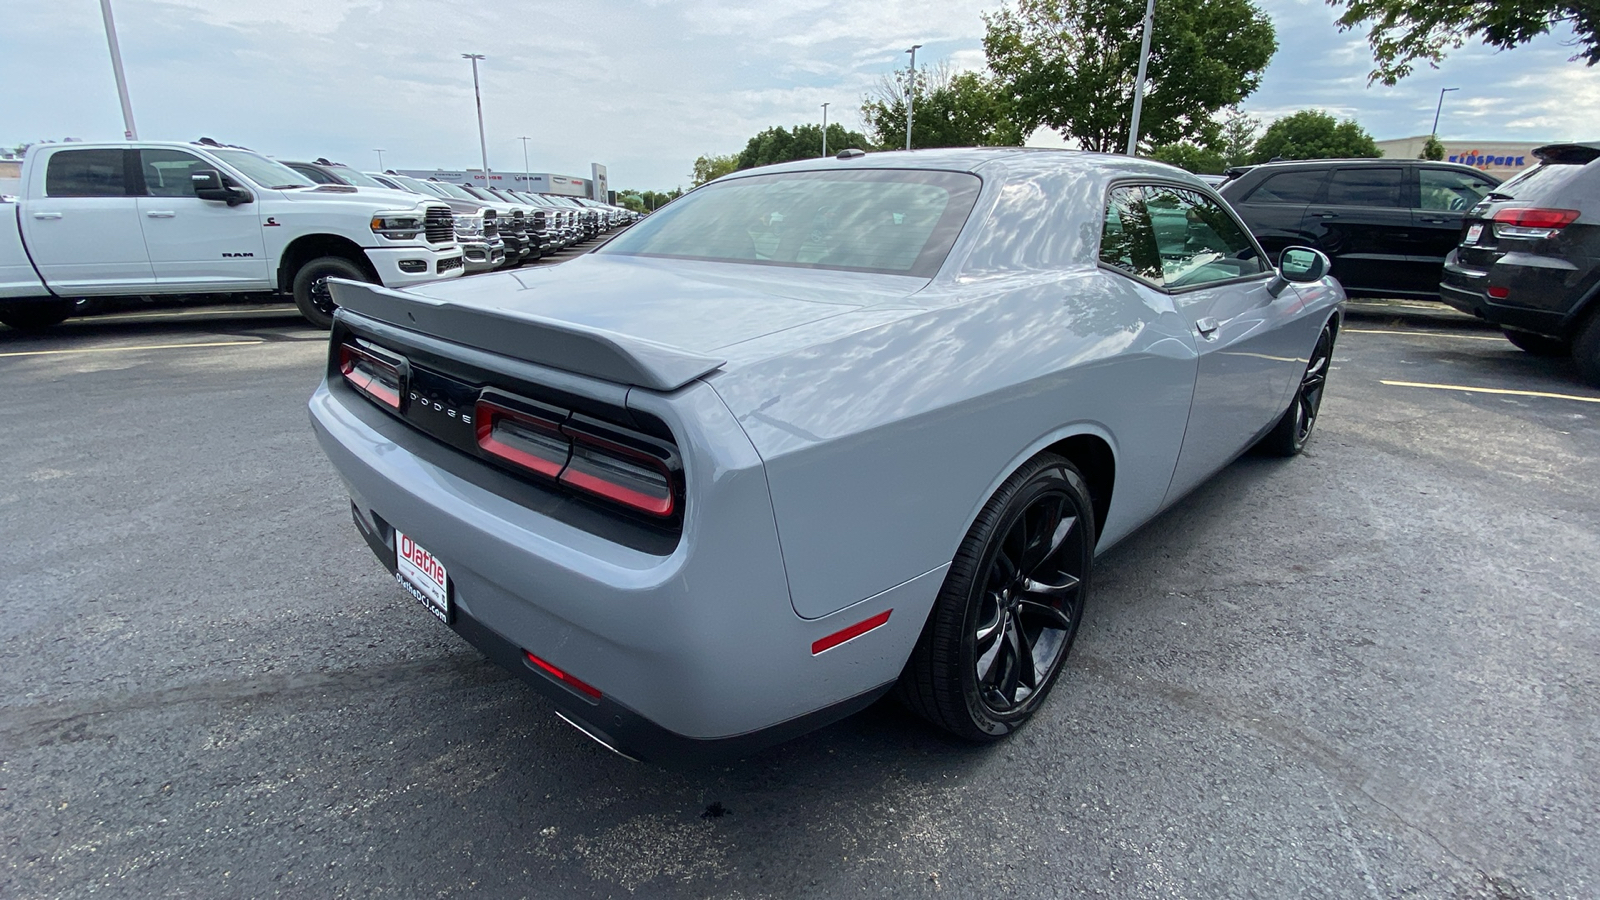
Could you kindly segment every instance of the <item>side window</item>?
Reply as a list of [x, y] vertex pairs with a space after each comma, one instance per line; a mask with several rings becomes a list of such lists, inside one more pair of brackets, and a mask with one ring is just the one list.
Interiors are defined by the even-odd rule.
[[1254, 244], [1223, 208], [1203, 194], [1185, 189], [1153, 186], [1143, 189], [1159, 253], [1164, 283], [1168, 288], [1181, 288], [1261, 274], [1265, 268]]
[[56, 151], [49, 159], [46, 171], [45, 194], [52, 197], [119, 197], [127, 195], [125, 171], [125, 151], [121, 149], [84, 149]]
[[1409, 208], [1404, 198], [1404, 170], [1399, 167], [1377, 167], [1363, 166], [1337, 169], [1333, 172], [1327, 188], [1327, 201], [1328, 205]]
[[1279, 173], [1266, 178], [1245, 200], [1251, 203], [1278, 203], [1304, 205], [1310, 203], [1317, 195], [1327, 174], [1325, 170], [1305, 170]]
[[1105, 264], [1157, 284], [1161, 283], [1161, 265], [1142, 188], [1135, 187], [1118, 187], [1109, 193], [1104, 220], [1099, 258]]
[[192, 154], [180, 150], [164, 149], [146, 149], [140, 151], [140, 159], [147, 193], [151, 196], [162, 197], [195, 197], [191, 175], [195, 171], [214, 168]]
[[1493, 188], [1493, 184], [1480, 176], [1469, 173], [1442, 169], [1420, 168], [1418, 172], [1420, 191], [1420, 208], [1430, 210], [1464, 211], [1472, 207]]

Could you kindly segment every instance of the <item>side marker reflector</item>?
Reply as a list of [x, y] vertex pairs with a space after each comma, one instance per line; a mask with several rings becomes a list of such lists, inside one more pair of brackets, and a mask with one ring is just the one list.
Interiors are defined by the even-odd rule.
[[892, 612], [890, 608], [870, 618], [815, 641], [812, 645], [812, 652], [814, 656], [869, 632], [887, 623]]
[[524, 651], [526, 661], [558, 681], [570, 687], [591, 698], [598, 699], [602, 697], [601, 691], [576, 678], [568, 673], [536, 656], [530, 652]]

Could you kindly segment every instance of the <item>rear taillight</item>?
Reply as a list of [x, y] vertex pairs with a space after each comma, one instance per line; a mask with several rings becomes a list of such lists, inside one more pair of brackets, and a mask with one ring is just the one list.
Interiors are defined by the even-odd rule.
[[678, 513], [680, 463], [675, 451], [664, 442], [579, 415], [493, 392], [478, 400], [473, 415], [479, 449], [491, 458], [656, 519], [670, 519]]
[[397, 359], [391, 360], [377, 353], [350, 343], [343, 343], [339, 349], [339, 369], [345, 380], [358, 390], [373, 400], [396, 411], [401, 408], [401, 361]]
[[1525, 208], [1503, 208], [1493, 215], [1495, 235], [1500, 238], [1544, 239], [1552, 236], [1581, 216], [1578, 210], [1549, 208]]
[[563, 425], [563, 431], [573, 440], [571, 460], [559, 477], [562, 482], [580, 490], [600, 496], [651, 516], [662, 518], [671, 517], [675, 511], [674, 460], [670, 451], [651, 442], [635, 439], [631, 440], [587, 425], [579, 418]]
[[474, 419], [478, 445], [486, 453], [548, 478], [558, 478], [566, 466], [571, 453], [570, 441], [561, 431], [561, 422], [566, 416], [564, 411], [539, 411], [515, 409], [481, 398], [475, 406]]

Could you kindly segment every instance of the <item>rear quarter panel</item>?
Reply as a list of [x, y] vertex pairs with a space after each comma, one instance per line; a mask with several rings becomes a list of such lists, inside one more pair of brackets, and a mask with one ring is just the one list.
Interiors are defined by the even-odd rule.
[[795, 612], [806, 618], [823, 616], [949, 563], [975, 516], [1001, 481], [1037, 451], [1073, 434], [1097, 434], [1110, 445], [1117, 461], [1116, 486], [1100, 545], [1106, 547], [1157, 511], [1166, 492], [1186, 425], [1196, 366], [1193, 341], [1168, 300], [1097, 268], [1081, 266], [1074, 270], [930, 287], [972, 298], [780, 357], [714, 374], [708, 378], [734, 412], [765, 462]]

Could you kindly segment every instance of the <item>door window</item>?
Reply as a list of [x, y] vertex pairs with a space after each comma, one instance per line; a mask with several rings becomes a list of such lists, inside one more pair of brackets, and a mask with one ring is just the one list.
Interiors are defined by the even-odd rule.
[[127, 195], [125, 172], [125, 152], [120, 149], [83, 149], [58, 151], [52, 154], [47, 165], [45, 191], [48, 197], [119, 197]]
[[1333, 172], [1327, 188], [1327, 204], [1338, 206], [1353, 206], [1409, 208], [1404, 198], [1404, 170], [1399, 167], [1373, 167], [1363, 166], [1337, 169]]
[[1311, 202], [1318, 193], [1327, 174], [1325, 170], [1311, 170], [1285, 172], [1270, 176], [1248, 196], [1247, 203], [1261, 203], [1306, 204]]
[[1420, 208], [1428, 210], [1465, 211], [1473, 206], [1494, 187], [1493, 183], [1482, 177], [1474, 174], [1443, 169], [1421, 168], [1419, 172]]
[[147, 194], [151, 196], [162, 197], [196, 197], [191, 175], [197, 171], [214, 168], [192, 154], [180, 150], [164, 149], [146, 149], [139, 151]]
[[1118, 187], [1109, 193], [1105, 214], [1099, 258], [1102, 263], [1148, 281], [1160, 284], [1162, 276], [1160, 260], [1143, 191], [1137, 187]]
[[1167, 288], [1181, 288], [1261, 274], [1265, 269], [1256, 246], [1227, 212], [1218, 204], [1195, 191], [1162, 186], [1144, 188], [1144, 196], [1162, 267], [1162, 281]]

